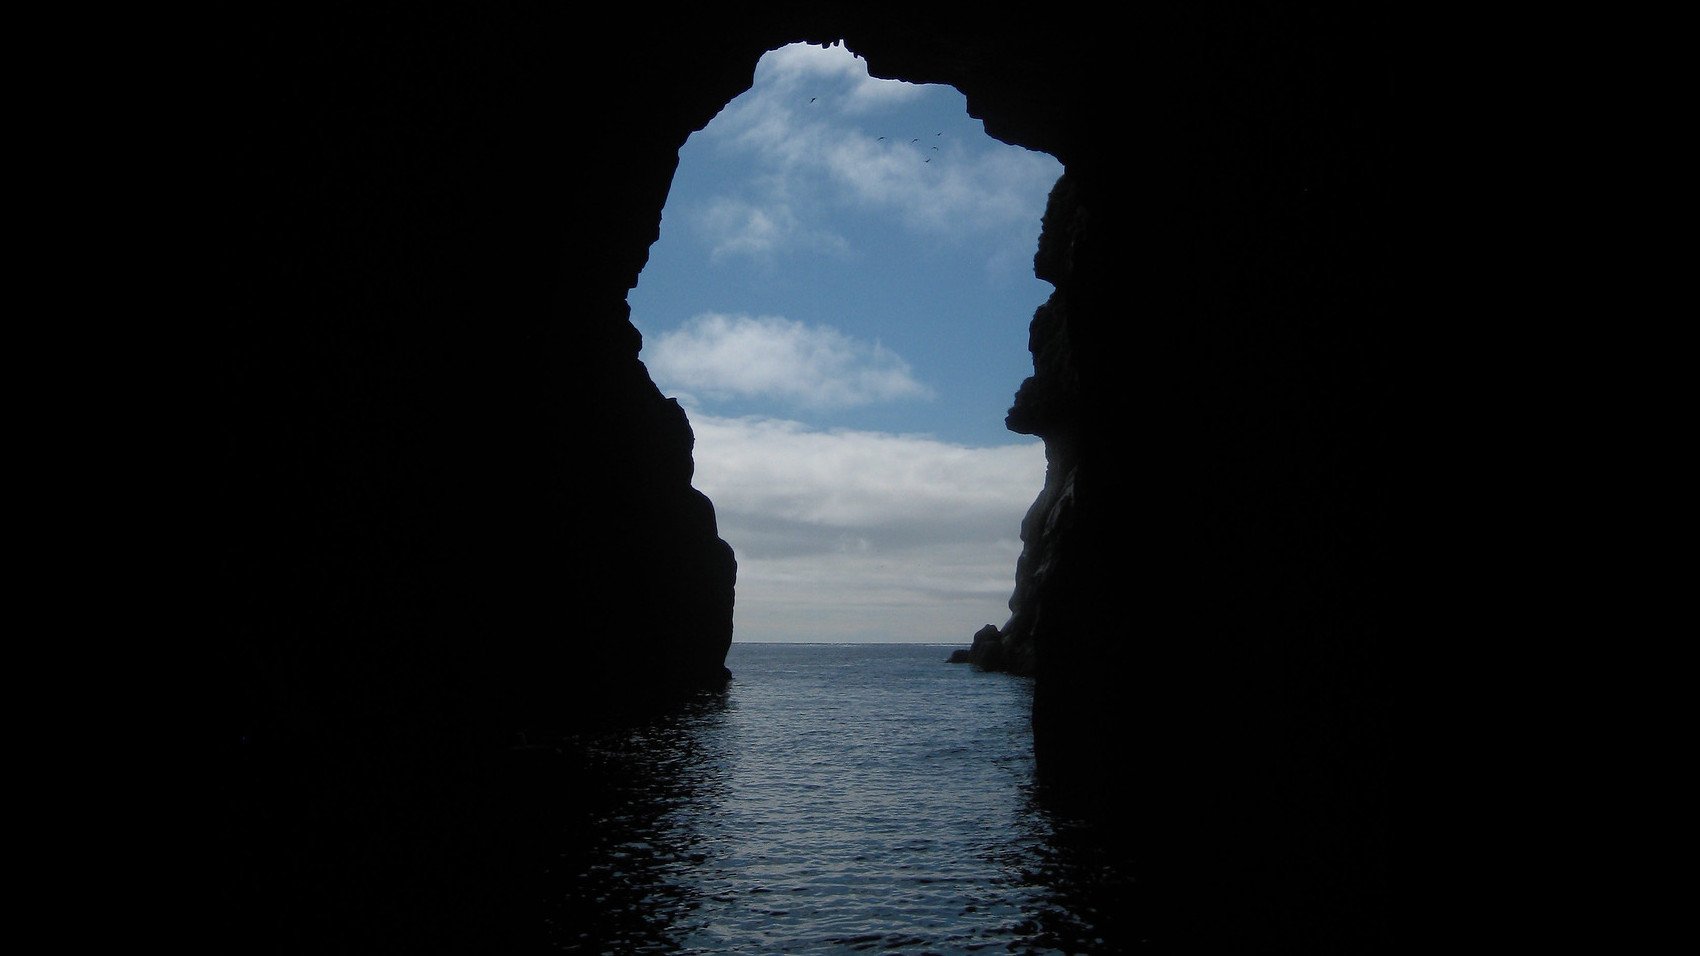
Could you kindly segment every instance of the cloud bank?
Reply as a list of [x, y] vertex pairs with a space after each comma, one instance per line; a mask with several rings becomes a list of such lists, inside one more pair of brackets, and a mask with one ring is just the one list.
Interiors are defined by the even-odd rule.
[[739, 562], [735, 630], [738, 641], [908, 641], [967, 643], [980, 625], [1005, 623], [1020, 548], [1020, 521], [1043, 485], [1045, 466], [1042, 442], [973, 449], [918, 436], [861, 431], [819, 431], [799, 422], [767, 418], [722, 418], [693, 413], [697, 486], [714, 501], [722, 535], [734, 548]]

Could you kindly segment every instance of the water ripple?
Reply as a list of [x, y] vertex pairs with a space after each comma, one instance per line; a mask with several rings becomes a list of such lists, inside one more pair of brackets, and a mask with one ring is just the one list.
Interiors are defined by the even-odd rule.
[[1130, 882], [1034, 801], [1028, 680], [943, 664], [944, 648], [907, 646], [735, 645], [729, 663], [737, 676], [730, 689], [635, 729], [569, 741], [575, 755], [607, 789], [578, 820], [568, 820], [551, 890], [551, 940], [557, 951], [577, 953], [1092, 953], [1129, 951], [1122, 915], [1110, 910], [1128, 897]]

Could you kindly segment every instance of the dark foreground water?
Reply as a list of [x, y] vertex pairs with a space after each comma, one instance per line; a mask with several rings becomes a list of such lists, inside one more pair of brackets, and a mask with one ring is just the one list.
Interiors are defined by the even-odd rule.
[[597, 953], [811, 953], [1122, 952], [1137, 948], [1139, 929], [1131, 881], [1099, 854], [1088, 835], [1048, 812], [1035, 794], [1027, 679], [944, 663], [950, 648], [928, 645], [737, 645], [731, 650], [732, 687], [640, 727], [567, 741], [573, 757], [608, 789], [564, 826], [544, 889], [550, 944], [559, 951]]

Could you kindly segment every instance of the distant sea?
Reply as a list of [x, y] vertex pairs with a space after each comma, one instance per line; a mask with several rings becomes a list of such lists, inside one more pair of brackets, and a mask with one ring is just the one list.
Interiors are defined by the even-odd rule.
[[566, 826], [576, 836], [559, 852], [546, 887], [549, 945], [562, 953], [1113, 953], [1138, 949], [1138, 918], [1125, 909], [1132, 883], [1100, 856], [1082, 830], [1048, 812], [1036, 797], [1030, 721], [1031, 680], [945, 663], [954, 646], [902, 644], [734, 644], [730, 652], [731, 686], [639, 727], [576, 738], [567, 743], [609, 789]]

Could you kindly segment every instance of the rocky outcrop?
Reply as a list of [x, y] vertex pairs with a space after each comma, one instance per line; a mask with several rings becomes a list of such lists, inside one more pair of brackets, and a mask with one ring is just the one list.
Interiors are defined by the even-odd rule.
[[791, 41], [846, 42], [880, 76], [955, 85], [992, 136], [1057, 156], [1067, 171], [1051, 198], [1034, 266], [1056, 289], [1032, 321], [1033, 376], [1020, 385], [1007, 424], [1046, 441], [1048, 481], [1022, 525], [1024, 550], [1000, 647], [1034, 674], [1034, 733], [1045, 798], [1095, 821], [1139, 856], [1159, 937], [1233, 936], [1236, 951], [1378, 951], [1385, 928], [1382, 851], [1387, 708], [1382, 527], [1392, 345], [1405, 335], [1388, 293], [1384, 195], [1390, 98], [1381, 24], [1368, 12], [1260, 4], [1139, 6], [1112, 28], [1059, 10], [931, 3], [892, 19], [867, 6], [772, 4], [680, 8], [662, 18], [610, 7], [593, 35], [568, 11], [426, 4], [223, 21], [206, 78], [205, 141], [181, 153], [204, 161], [206, 250], [196, 262], [213, 444], [204, 509], [209, 613], [199, 633], [213, 667], [210, 744], [245, 798], [233, 829], [261, 820], [317, 874], [312, 834], [355, 833], [368, 809], [391, 840], [408, 818], [432, 835], [457, 814], [444, 756], [673, 699], [724, 681], [736, 568], [707, 501], [691, 489], [690, 423], [648, 380], [625, 303], [655, 237], [680, 146], [749, 84], [761, 53]]
[[987, 625], [975, 634], [969, 651], [971, 662], [984, 669], [993, 670], [1002, 668], [1004, 655], [1002, 638], [999, 629], [992, 625]]
[[984, 670], [1005, 670], [1020, 671], [1020, 667], [1011, 667], [1006, 660], [1007, 652], [1002, 634], [997, 626], [988, 624], [982, 627], [974, 636], [970, 648], [954, 650], [946, 662], [951, 663], [968, 663]]

